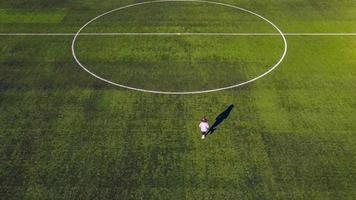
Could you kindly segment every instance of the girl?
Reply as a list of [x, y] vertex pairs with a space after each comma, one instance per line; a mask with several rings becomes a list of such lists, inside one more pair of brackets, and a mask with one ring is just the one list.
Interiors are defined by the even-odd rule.
[[200, 124], [199, 125], [200, 130], [202, 135], [202, 139], [206, 139], [204, 138], [206, 137], [209, 130], [209, 128], [208, 119], [205, 117], [204, 116], [201, 120]]

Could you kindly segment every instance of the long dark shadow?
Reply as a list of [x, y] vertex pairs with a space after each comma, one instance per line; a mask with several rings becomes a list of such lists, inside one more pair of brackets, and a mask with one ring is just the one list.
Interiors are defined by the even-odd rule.
[[213, 134], [221, 123], [228, 118], [231, 112], [234, 107], [234, 106], [232, 103], [228, 108], [217, 116], [214, 123], [209, 130], [207, 134]]

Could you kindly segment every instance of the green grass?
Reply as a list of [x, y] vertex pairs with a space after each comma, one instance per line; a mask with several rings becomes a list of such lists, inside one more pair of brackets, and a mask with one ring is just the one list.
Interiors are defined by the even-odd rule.
[[15, 10], [11, 10], [5, 9], [7, 10], [0, 10], [0, 14], [2, 17], [0, 21], [0, 23], [19, 23], [19, 22], [28, 24], [55, 23], [59, 24], [58, 23], [64, 19], [65, 13], [61, 10], [55, 11], [58, 13], [56, 14], [52, 11], [46, 12], [46, 13], [40, 10], [30, 11]]
[[[0, 199], [323, 199], [356, 199], [356, 175], [356, 65], [356, 36], [288, 36], [289, 50], [286, 59], [273, 73], [258, 81], [240, 88], [211, 94], [177, 96], [146, 94], [113, 87], [93, 78], [76, 65], [70, 51], [72, 36], [0, 36]], [[190, 90], [209, 89], [242, 81], [262, 72], [277, 60], [282, 50], [281, 39], [275, 36], [258, 37], [148, 36], [80, 36], [77, 45], [78, 57], [94, 71], [118, 82], [147, 89], [176, 90]], [[227, 9], [193, 3], [170, 3], [160, 5], [143, 7], [108, 16], [94, 23], [86, 32], [157, 32], [161, 31], [184, 32], [274, 32], [266, 24]], [[20, 32], [59, 32], [74, 33], [87, 21], [101, 13], [134, 2], [130, 1], [39, 1], [4, 1], [0, 3], [0, 29], [1, 33]], [[356, 8], [353, 1], [292, 1], [282, 0], [242, 1], [223, 1], [255, 11], [274, 21], [284, 32], [356, 32]], [[206, 114], [211, 123], [230, 104], [236, 105], [229, 118], [221, 124], [216, 132], [205, 140], [201, 140], [197, 126], [200, 118]], [[250, 23], [235, 22], [242, 19]]]

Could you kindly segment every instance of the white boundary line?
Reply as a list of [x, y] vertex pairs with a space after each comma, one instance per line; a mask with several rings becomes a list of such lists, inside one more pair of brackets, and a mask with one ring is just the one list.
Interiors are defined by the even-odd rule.
[[[164, 33], [138, 33], [140, 32], [134, 33], [126, 33], [113, 32], [109, 33], [81, 33], [78, 35], [83, 36], [280, 36], [280, 34], [278, 33], [168, 33], [170, 32]], [[0, 33], [0, 36], [74, 36], [77, 34], [75, 33]], [[356, 33], [318, 33], [314, 32], [316, 33], [282, 33], [286, 36], [356, 36]]]
[[290, 36], [356, 36], [356, 33], [325, 33], [319, 32], [321, 33], [285, 33], [285, 35]]
[[[98, 79], [113, 85], [116, 86], [128, 89], [142, 92], [158, 94], [179, 95], [198, 94], [216, 92], [239, 87], [250, 83], [262, 78], [270, 73], [280, 65], [284, 59], [287, 53], [288, 49], [288, 45], [287, 40], [282, 31], [272, 22], [266, 18], [256, 13], [249, 10], [232, 5], [228, 4], [211, 1], [201, 0], [156, 0], [152, 1], [148, 1], [139, 3], [132, 4], [114, 9], [97, 16], [86, 23], [81, 27], [75, 35], [72, 42], [72, 54], [75, 60], [80, 67], [93, 76]], [[284, 45], [284, 50], [280, 58], [277, 63], [273, 65], [270, 69], [256, 77], [247, 81], [237, 84], [225, 87], [215, 89], [198, 91], [187, 92], [163, 91], [149, 90], [122, 85], [106, 79], [99, 76], [87, 69], [79, 60], [76, 55], [75, 48], [76, 41], [78, 37], [85, 28], [90, 24], [98, 19], [111, 13], [132, 7], [147, 4], [158, 3], [162, 2], [196, 2], [205, 3], [223, 6], [237, 9], [248, 13], [258, 17], [268, 23], [275, 28], [280, 35], [283, 41]]]

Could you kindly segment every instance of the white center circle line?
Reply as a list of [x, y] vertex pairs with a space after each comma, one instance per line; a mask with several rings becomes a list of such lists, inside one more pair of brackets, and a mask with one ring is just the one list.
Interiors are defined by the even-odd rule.
[[[114, 9], [97, 16], [86, 23], [82, 26], [74, 36], [71, 47], [73, 56], [77, 64], [84, 70], [88, 73], [96, 78], [112, 85], [127, 89], [132, 90], [149, 93], [161, 94], [176, 95], [181, 95], [198, 94], [216, 92], [230, 89], [239, 87], [253, 82], [257, 80], [262, 78], [270, 73], [274, 70], [281, 64], [285, 57], [287, 53], [288, 49], [288, 45], [287, 40], [283, 32], [272, 22], [266, 18], [256, 13], [246, 9], [229, 4], [221, 3], [212, 1], [198, 0], [156, 0], [152, 1], [149, 1], [138, 3], [128, 5]], [[265, 72], [254, 78], [244, 82], [237, 84], [225, 87], [215, 89], [207, 90], [195, 91], [185, 92], [165, 91], [149, 90], [127, 86], [120, 84], [114, 82], [101, 77], [97, 75], [89, 70], [81, 63], [77, 57], [75, 50], [75, 45], [78, 37], [85, 28], [90, 24], [100, 18], [111, 13], [128, 8], [141, 5], [147, 4], [158, 3], [162, 2], [196, 2], [212, 4], [233, 8], [252, 14], [267, 22], [276, 29], [283, 40], [284, 46], [284, 50], [280, 58], [277, 63], [276, 63], [270, 68]]]

